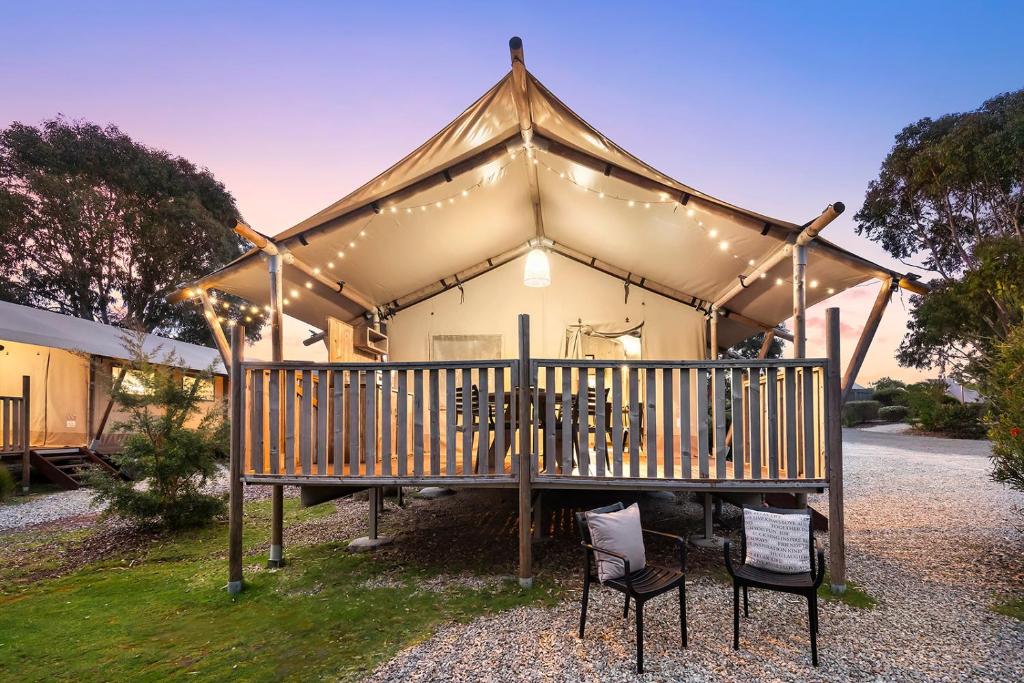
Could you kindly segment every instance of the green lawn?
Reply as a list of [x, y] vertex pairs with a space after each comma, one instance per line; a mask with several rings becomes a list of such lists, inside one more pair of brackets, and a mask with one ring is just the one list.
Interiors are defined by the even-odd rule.
[[[528, 603], [554, 602], [556, 592], [542, 587], [523, 592], [514, 582], [491, 590], [450, 589], [439, 593], [416, 589], [417, 580], [433, 572], [432, 568], [400, 569], [385, 567], [371, 556], [351, 555], [340, 542], [289, 548], [287, 568], [275, 572], [258, 570], [263, 554], [246, 555], [246, 591], [233, 598], [226, 593], [226, 525], [221, 524], [154, 544], [141, 561], [131, 564], [116, 555], [64, 577], [19, 585], [9, 572], [0, 596], [0, 680], [26, 682], [49, 680], [223, 680], [228, 678], [250, 681], [333, 679], [350, 680], [358, 677], [406, 645], [428, 636], [439, 624]], [[247, 505], [246, 548], [266, 547], [268, 504]], [[294, 501], [287, 501], [286, 525], [331, 513], [331, 505], [300, 511]], [[384, 570], [398, 579], [398, 587], [368, 589], [364, 582]], [[21, 567], [23, 575], [34, 567]]]
[[997, 613], [1006, 616], [1011, 617], [1020, 621], [1024, 621], [1024, 598], [1016, 598], [1001, 602], [992, 606], [992, 610]]

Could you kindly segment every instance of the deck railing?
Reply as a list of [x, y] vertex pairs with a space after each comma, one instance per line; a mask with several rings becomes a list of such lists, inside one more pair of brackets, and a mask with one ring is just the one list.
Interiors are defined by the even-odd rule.
[[[715, 484], [724, 486], [776, 482], [805, 485], [824, 484], [826, 477], [825, 360], [717, 361], [612, 361], [531, 359], [529, 369], [531, 406], [528, 410], [533, 476], [538, 486], [651, 485]], [[438, 482], [508, 485], [518, 479], [518, 360], [409, 363], [242, 363], [244, 475], [250, 481], [417, 483]]]
[[717, 361], [673, 362], [651, 361], [621, 362], [553, 359], [531, 361], [534, 390], [533, 451], [538, 455], [536, 481], [570, 483], [586, 480], [666, 480], [740, 482], [747, 480], [823, 481], [826, 477], [825, 448], [825, 360]]
[[24, 396], [0, 396], [0, 453], [12, 454], [16, 453], [21, 454], [27, 442], [27, 425], [25, 425], [24, 404]]
[[512, 438], [517, 429], [516, 393], [510, 390], [519, 362], [511, 360], [408, 363], [244, 363], [242, 373], [246, 403], [243, 419], [245, 439], [245, 476], [250, 479], [286, 477], [341, 480], [412, 481], [435, 479], [489, 481], [512, 479], [518, 471], [518, 453]]

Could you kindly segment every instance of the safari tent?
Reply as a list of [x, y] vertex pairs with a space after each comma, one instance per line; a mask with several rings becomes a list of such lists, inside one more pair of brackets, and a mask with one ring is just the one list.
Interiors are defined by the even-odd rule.
[[[526, 69], [521, 40], [510, 41], [512, 69], [440, 132], [377, 177], [302, 222], [271, 237], [240, 223], [237, 229], [254, 247], [234, 262], [180, 288], [173, 298], [203, 306], [234, 378], [234, 482], [275, 486], [275, 509], [280, 510], [280, 485], [371, 488], [395, 485], [498, 486], [519, 489], [520, 577], [529, 583], [531, 518], [545, 490], [572, 488], [693, 491], [717, 495], [759, 496], [776, 490], [804, 500], [807, 492], [832, 488], [841, 507], [841, 452], [837, 406], [844, 386], [850, 388], [889, 297], [898, 286], [920, 291], [913, 277], [892, 271], [828, 242], [818, 234], [844, 210], [840, 202], [794, 221], [770, 217], [726, 202], [654, 169], [590, 126]], [[878, 300], [842, 382], [838, 356], [838, 314], [830, 313], [829, 359], [805, 359], [805, 308], [872, 279], [879, 282]], [[244, 362], [240, 346], [231, 347], [210, 301], [223, 292], [270, 312], [274, 357], [270, 363]], [[324, 332], [328, 363], [287, 361], [280, 342], [283, 313]], [[790, 359], [722, 359], [729, 346], [763, 331], [792, 340]], [[280, 512], [275, 512], [270, 563], [281, 562]], [[834, 539], [833, 579], [842, 582], [841, 537]], [[841, 508], [833, 511], [832, 532], [841, 534]], [[376, 506], [371, 506], [370, 537], [375, 534]], [[775, 329], [792, 318], [792, 334]], [[231, 586], [242, 585], [239, 564]]]
[[[100, 323], [7, 302], [0, 302], [0, 394], [3, 398], [3, 450], [8, 460], [26, 458], [26, 444], [36, 468], [52, 479], [58, 476], [41, 461], [60, 463], [83, 460], [82, 449], [106, 455], [117, 451], [121, 436], [115, 433], [114, 426], [126, 418], [111, 401], [111, 388], [124, 371], [123, 380], [130, 389], [133, 378], [125, 363], [131, 354], [125, 345], [125, 330]], [[212, 384], [200, 387], [201, 395], [213, 405], [225, 396], [225, 371], [217, 350], [147, 334], [143, 338], [143, 350], [159, 361], [172, 352], [184, 378], [212, 370], [215, 374]], [[28, 388], [28, 444], [21, 426], [26, 380]], [[64, 477], [56, 483], [71, 485]]]

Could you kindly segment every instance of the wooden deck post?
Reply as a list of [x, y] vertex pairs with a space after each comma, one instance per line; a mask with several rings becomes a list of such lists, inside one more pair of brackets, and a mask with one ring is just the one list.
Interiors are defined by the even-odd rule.
[[[278, 252], [268, 256], [268, 261], [270, 280], [271, 332], [272, 358], [273, 362], [283, 362], [283, 288], [282, 257]], [[283, 485], [272, 485], [272, 499], [271, 540], [269, 556], [267, 564], [268, 568], [277, 568], [283, 566]], [[287, 400], [294, 399], [289, 396]]]
[[528, 314], [520, 314], [518, 318], [519, 353], [518, 382], [519, 440], [519, 482], [518, 491], [519, 541], [519, 582], [522, 587], [529, 588], [533, 585], [532, 567], [531, 510], [531, 490], [532, 462], [531, 452], [532, 438], [530, 383], [530, 320]]
[[842, 380], [841, 403], [845, 403], [852, 389], [871, 343], [894, 290], [898, 285], [894, 278], [890, 277], [882, 280], [875, 302], [866, 322]]
[[833, 592], [840, 593], [846, 589], [845, 532], [844, 521], [842, 440], [840, 366], [840, 314], [838, 308], [829, 308], [826, 312], [826, 351], [828, 362], [826, 385], [827, 414], [826, 435], [826, 447], [829, 488], [829, 559], [830, 581]]
[[23, 493], [29, 493], [31, 472], [30, 463], [31, 439], [31, 414], [30, 410], [31, 394], [31, 377], [24, 374], [22, 385], [22, 397], [20, 423], [22, 434], [22, 474], [21, 481]]
[[238, 594], [243, 588], [242, 552], [243, 495], [241, 478], [242, 470], [242, 450], [244, 429], [242, 407], [244, 399], [241, 364], [243, 359], [245, 335], [244, 325], [237, 325], [232, 331], [230, 374], [230, 419], [229, 502], [229, 574], [227, 587], [229, 594]]

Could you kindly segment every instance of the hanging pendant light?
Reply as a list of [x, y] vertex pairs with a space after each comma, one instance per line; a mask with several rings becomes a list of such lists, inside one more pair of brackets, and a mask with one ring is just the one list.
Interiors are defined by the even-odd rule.
[[548, 256], [545, 250], [539, 248], [535, 248], [528, 252], [525, 263], [523, 279], [525, 286], [541, 288], [549, 286], [551, 282], [550, 267]]

